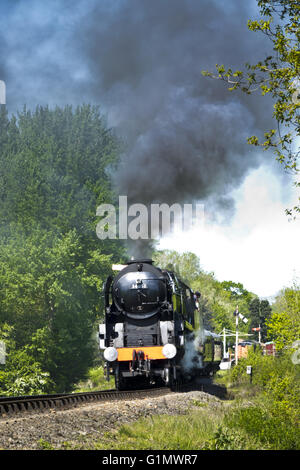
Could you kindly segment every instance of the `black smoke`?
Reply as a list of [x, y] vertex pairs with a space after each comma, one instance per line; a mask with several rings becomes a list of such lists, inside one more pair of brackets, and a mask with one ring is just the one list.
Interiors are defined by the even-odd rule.
[[270, 51], [266, 39], [247, 30], [247, 20], [257, 15], [256, 1], [242, 2], [238, 0], [126, 0], [104, 1], [88, 0], [39, 2], [35, 0], [23, 2], [3, 2], [1, 9], [6, 9], [6, 22], [0, 34], [2, 39], [0, 69], [7, 83], [7, 103], [13, 109], [24, 105], [78, 103], [88, 101], [101, 105], [110, 124], [116, 128], [124, 143], [124, 150], [119, 170], [113, 176], [117, 192], [128, 197], [130, 203], [178, 203], [200, 201], [217, 213], [232, 213], [234, 206], [229, 192], [241, 184], [249, 171], [260, 165], [267, 154], [262, 155], [246, 143], [247, 137], [271, 127], [272, 104], [258, 95], [249, 96], [241, 93], [230, 93], [222, 82], [202, 77], [201, 70], [214, 70], [217, 63], [239, 68], [246, 62], [254, 62], [265, 57]]
[[240, 184], [249, 170], [260, 165], [261, 156], [246, 144], [247, 137], [264, 129], [271, 113], [258, 97], [232, 95], [222, 83], [204, 78], [200, 70], [207, 69], [213, 70], [217, 62], [239, 67], [245, 62], [262, 58], [267, 52], [267, 45], [247, 29], [247, 22], [253, 2], [190, 0], [132, 0], [119, 2], [118, 8], [103, 14], [103, 7], [97, 3], [87, 17], [83, 19], [80, 45], [93, 79], [91, 91], [95, 97], [102, 93], [111, 120], [117, 127], [126, 140], [126, 148], [119, 170], [114, 179], [120, 194], [128, 195], [129, 201], [149, 204], [153, 202], [180, 203], [198, 200], [205, 201], [216, 209], [228, 212], [232, 209], [232, 201], [228, 195], [232, 189]]

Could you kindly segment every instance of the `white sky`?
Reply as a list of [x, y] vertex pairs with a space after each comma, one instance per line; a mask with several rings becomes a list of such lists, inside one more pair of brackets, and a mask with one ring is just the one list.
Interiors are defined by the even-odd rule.
[[214, 272], [218, 281], [229, 280], [242, 283], [246, 289], [255, 293], [261, 297], [272, 297], [283, 287], [291, 286], [294, 279], [299, 279], [300, 269], [300, 220], [294, 221], [289, 221], [289, 217], [285, 215], [285, 209], [293, 207], [297, 201], [296, 193], [290, 180], [270, 167], [262, 166], [247, 176], [242, 186], [232, 193], [236, 203], [236, 211], [233, 217], [226, 226], [208, 222], [206, 217], [204, 227], [164, 238], [160, 242], [159, 249], [173, 249], [181, 253], [187, 251], [193, 252], [199, 256], [201, 266], [205, 271]]

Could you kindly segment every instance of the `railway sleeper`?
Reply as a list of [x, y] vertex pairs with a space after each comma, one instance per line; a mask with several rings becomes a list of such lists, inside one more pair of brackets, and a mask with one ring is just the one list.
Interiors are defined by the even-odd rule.
[[[107, 401], [139, 397], [140, 395], [140, 391], [126, 391], [115, 393], [114, 389], [109, 391], [89, 394], [83, 395], [85, 394], [80, 395], [45, 398], [27, 400], [26, 397], [18, 402], [4, 402], [0, 403], [0, 417], [16, 415], [14, 414], [25, 412], [31, 413], [37, 411], [41, 412], [50, 408], [56, 408], [60, 409], [75, 406], [81, 403], [85, 403], [97, 401]], [[161, 390], [151, 390], [155, 395], [160, 394]]]

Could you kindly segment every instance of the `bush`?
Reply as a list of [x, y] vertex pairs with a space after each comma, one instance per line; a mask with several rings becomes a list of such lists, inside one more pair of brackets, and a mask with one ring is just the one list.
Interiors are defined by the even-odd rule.
[[104, 372], [104, 368], [101, 366], [95, 367], [89, 369], [87, 374], [87, 378], [85, 382], [80, 382], [77, 386], [75, 391], [78, 392], [97, 390], [102, 390], [114, 388], [114, 380], [111, 376], [109, 381], [107, 381]]
[[[241, 359], [238, 363], [229, 373], [230, 380], [235, 384], [248, 384], [248, 391], [255, 388], [259, 390], [259, 394], [254, 401], [254, 406], [240, 407], [235, 409], [226, 415], [224, 425], [231, 431], [241, 430], [261, 443], [265, 448], [278, 449], [300, 449], [299, 423], [300, 401], [299, 365], [295, 365], [291, 360], [290, 353], [286, 353], [279, 357], [263, 356], [260, 351], [250, 351], [248, 357]], [[226, 440], [234, 440], [232, 434], [223, 432], [216, 439], [217, 445], [224, 445], [225, 440], [229, 444]], [[246, 373], [246, 365], [251, 365], [253, 373], [252, 380], [252, 387], [249, 388], [249, 380]]]
[[244, 431], [247, 435], [251, 436], [263, 444], [264, 448], [279, 450], [296, 449], [300, 450], [300, 432], [294, 421], [288, 414], [278, 413], [278, 409], [270, 405], [266, 407], [260, 405], [244, 408], [239, 408], [227, 415], [224, 420], [225, 424], [229, 429], [240, 430]]
[[43, 371], [40, 364], [34, 361], [34, 359], [25, 352], [26, 351], [20, 351], [10, 351], [7, 362], [3, 370], [0, 371], [0, 395], [11, 396], [41, 394], [48, 393], [53, 385], [48, 372]]
[[260, 443], [251, 436], [250, 437], [240, 429], [229, 428], [223, 424], [217, 428], [217, 430], [214, 435], [213, 439], [207, 442], [206, 450], [256, 450], [261, 449]]
[[280, 357], [267, 356], [263, 356], [260, 350], [255, 350], [257, 351], [250, 350], [247, 358], [243, 358], [238, 361], [238, 364], [229, 371], [229, 375], [231, 382], [236, 384], [249, 382], [249, 377], [246, 372], [246, 367], [250, 365], [252, 366], [252, 383], [260, 387], [262, 392], [268, 388], [268, 392], [270, 392], [270, 381], [276, 382], [287, 375], [293, 378], [294, 383], [299, 382], [299, 367], [291, 362], [290, 354], [286, 353]]
[[5, 343], [5, 363], [0, 366], [0, 395], [5, 396], [20, 395], [39, 394], [48, 393], [54, 385], [50, 378], [50, 374], [42, 368], [42, 366], [30, 353], [27, 348], [17, 348], [16, 343], [13, 338], [14, 328], [6, 324], [2, 324], [0, 327], [0, 340]]

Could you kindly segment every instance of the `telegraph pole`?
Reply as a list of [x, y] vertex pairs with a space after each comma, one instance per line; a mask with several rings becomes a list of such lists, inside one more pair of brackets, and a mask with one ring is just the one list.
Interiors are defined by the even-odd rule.
[[235, 311], [234, 314], [236, 317], [236, 336], [235, 355], [235, 362], [236, 366], [238, 362], [238, 318], [239, 318], [246, 324], [248, 321], [248, 319], [238, 311], [238, 306], [237, 306]]
[[259, 299], [259, 344], [261, 344], [261, 325], [260, 323], [262, 318], [261, 315], [261, 302]]
[[223, 357], [226, 357], [226, 331], [224, 326], [223, 331]]
[[237, 365], [238, 361], [238, 313], [239, 315], [238, 309], [238, 305], [235, 311], [236, 321], [236, 334], [235, 351], [235, 365]]

